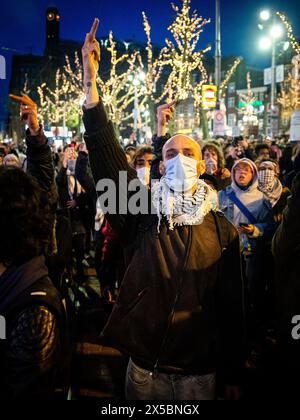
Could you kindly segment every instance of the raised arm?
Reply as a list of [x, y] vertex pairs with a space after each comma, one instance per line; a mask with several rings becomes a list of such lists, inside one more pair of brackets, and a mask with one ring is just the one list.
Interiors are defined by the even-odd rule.
[[27, 172], [36, 179], [47, 198], [49, 204], [55, 207], [57, 200], [57, 194], [55, 182], [55, 175], [51, 150], [42, 128], [38, 121], [37, 112], [37, 106], [35, 102], [30, 99], [27, 95], [18, 96], [14, 95], [10, 95], [10, 98], [20, 104], [20, 112], [22, 121], [28, 126], [28, 130], [26, 132], [27, 154]]
[[97, 198], [96, 194], [96, 190], [93, 178], [90, 170], [88, 152], [84, 143], [79, 146], [78, 158], [76, 162], [75, 173], [76, 178], [85, 191], [90, 197], [96, 205]]
[[161, 178], [159, 166], [162, 159], [162, 151], [165, 144], [170, 138], [169, 134], [167, 133], [168, 125], [173, 116], [174, 111], [174, 107], [175, 101], [173, 103], [167, 104], [162, 105], [157, 108], [157, 136], [153, 136], [153, 142], [154, 158], [152, 163], [151, 172], [151, 180], [157, 180]]
[[[118, 198], [123, 201], [127, 199], [127, 186], [130, 181], [137, 178], [136, 171], [127, 164], [126, 156], [119, 143], [112, 122], [109, 121], [97, 89], [96, 79], [99, 67], [100, 55], [100, 47], [95, 38], [99, 22], [96, 18], [90, 32], [86, 36], [85, 42], [82, 51], [84, 74], [84, 88], [86, 99], [83, 118], [86, 130], [85, 140], [89, 154], [90, 162], [95, 184], [104, 179], [108, 179], [113, 181], [117, 191], [117, 214], [107, 214], [110, 225], [120, 233], [129, 228], [133, 219], [127, 215], [121, 215], [118, 211], [119, 205]], [[127, 172], [127, 183], [119, 183], [119, 172]]]

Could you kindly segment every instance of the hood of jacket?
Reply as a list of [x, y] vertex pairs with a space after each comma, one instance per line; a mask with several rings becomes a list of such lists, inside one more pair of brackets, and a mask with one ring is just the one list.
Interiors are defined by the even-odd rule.
[[[258, 219], [265, 201], [267, 201], [263, 193], [259, 190], [258, 177], [258, 170], [254, 162], [248, 159], [242, 159], [233, 166], [232, 172], [232, 184], [227, 191], [229, 194], [232, 189], [238, 198], [248, 209], [252, 213], [254, 217]], [[244, 163], [250, 166], [253, 172], [253, 178], [251, 183], [247, 189], [243, 189], [236, 183], [235, 179], [235, 167], [240, 163]], [[234, 211], [232, 216], [230, 219], [233, 224], [237, 227], [241, 223], [249, 223], [248, 218], [234, 205]]]
[[[232, 187], [235, 192], [238, 193], [242, 192], [247, 193], [255, 191], [258, 189], [258, 171], [257, 167], [255, 163], [249, 159], [245, 158], [243, 158], [235, 163], [232, 169], [231, 175], [232, 179]], [[247, 189], [243, 189], [236, 183], [235, 176], [235, 171], [237, 166], [242, 163], [247, 164], [252, 169], [253, 175], [252, 181], [248, 187]]]
[[12, 266], [7, 269], [0, 277], [0, 314], [4, 314], [8, 310], [10, 306], [19, 295], [36, 282], [42, 278], [48, 275], [48, 270], [45, 264], [45, 260], [44, 256], [36, 257], [24, 264], [19, 266]]

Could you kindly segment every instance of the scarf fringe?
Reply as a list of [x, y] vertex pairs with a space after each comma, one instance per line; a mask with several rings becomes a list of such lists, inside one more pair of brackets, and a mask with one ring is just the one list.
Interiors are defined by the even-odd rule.
[[205, 216], [212, 211], [218, 211], [218, 199], [217, 195], [211, 187], [201, 180], [197, 180], [197, 188], [195, 194], [191, 196], [171, 192], [163, 178], [154, 186], [152, 192], [152, 200], [157, 212], [158, 220], [157, 232], [160, 233], [160, 228], [163, 217], [166, 217], [171, 231], [177, 226], [199, 225], [203, 223]]

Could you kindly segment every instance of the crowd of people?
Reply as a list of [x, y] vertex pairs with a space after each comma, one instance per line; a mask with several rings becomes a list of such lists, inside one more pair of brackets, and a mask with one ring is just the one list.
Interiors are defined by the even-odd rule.
[[[83, 107], [83, 119], [86, 131], [84, 141], [74, 142], [58, 150], [50, 147], [37, 118], [37, 106], [27, 95], [10, 97], [20, 103], [22, 119], [27, 126], [25, 150], [6, 144], [0, 145], [0, 313], [7, 321], [7, 339], [0, 341], [0, 399], [52, 399], [59, 388], [65, 396], [70, 383], [69, 364], [71, 349], [68, 334], [70, 313], [64, 286], [66, 280], [75, 287], [86, 282], [86, 270], [93, 258], [103, 298], [111, 314], [98, 342], [117, 349], [129, 358], [126, 382], [126, 398], [130, 400], [212, 400], [220, 396], [235, 400], [241, 398], [244, 370], [258, 367], [266, 339], [273, 345], [276, 363], [275, 387], [279, 395], [291, 396], [300, 387], [297, 378], [300, 367], [299, 342], [292, 337], [293, 317], [300, 314], [299, 260], [300, 234], [300, 146], [285, 139], [255, 141], [243, 137], [211, 140], [200, 143], [185, 135], [170, 136], [167, 131], [174, 112], [174, 103], [162, 105], [157, 109], [157, 132], [152, 145], [122, 147], [108, 118], [96, 86], [96, 79], [100, 58], [100, 47], [95, 38], [98, 23], [96, 19], [82, 49], [86, 101]], [[128, 182], [139, 178], [139, 188], [152, 198], [148, 200], [155, 209], [144, 214], [103, 210], [96, 187], [99, 180], [113, 180], [117, 193], [116, 200], [122, 200], [122, 186], [119, 179], [119, 172], [126, 172]], [[134, 193], [129, 191], [127, 201]]]

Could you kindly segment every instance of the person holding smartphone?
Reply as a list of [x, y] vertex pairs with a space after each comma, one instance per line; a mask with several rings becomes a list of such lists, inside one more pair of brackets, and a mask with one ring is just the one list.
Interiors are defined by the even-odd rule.
[[272, 237], [275, 229], [275, 222], [271, 204], [262, 192], [258, 189], [258, 170], [254, 162], [248, 159], [242, 159], [233, 166], [232, 173], [232, 181], [231, 185], [219, 193], [219, 202], [220, 210], [224, 212], [225, 216], [235, 225], [239, 232], [241, 252], [243, 262], [244, 274], [247, 285], [246, 289], [247, 291], [246, 296], [249, 324], [250, 325], [249, 332], [251, 337], [257, 336], [257, 330], [264, 305], [266, 279], [264, 275], [264, 253], [265, 247]]

